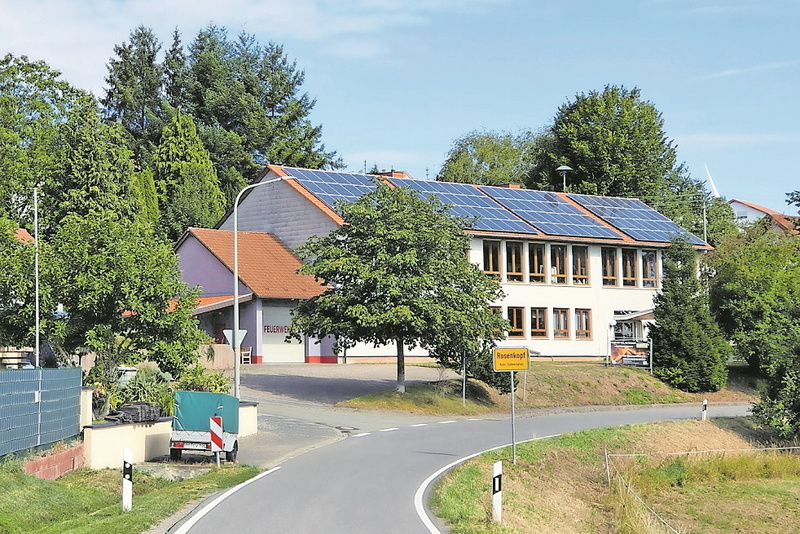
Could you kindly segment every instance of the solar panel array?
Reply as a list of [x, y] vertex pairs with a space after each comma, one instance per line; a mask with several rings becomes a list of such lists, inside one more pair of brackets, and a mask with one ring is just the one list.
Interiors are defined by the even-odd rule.
[[283, 167], [288, 174], [298, 179], [300, 183], [329, 207], [334, 208], [337, 200], [352, 202], [358, 200], [363, 194], [376, 190], [376, 185], [369, 176], [362, 174], [346, 173], [340, 172]]
[[543, 232], [550, 235], [593, 238], [622, 239], [620, 234], [602, 224], [554, 193], [541, 191], [495, 187], [481, 187], [481, 190]]
[[400, 187], [408, 187], [425, 195], [433, 194], [442, 203], [450, 206], [450, 214], [454, 216], [461, 216], [476, 219], [470, 227], [474, 230], [478, 230], [533, 234], [537, 233], [535, 229], [488, 197], [472, 185], [459, 183], [404, 179], [391, 179], [392, 183]]
[[583, 195], [568, 195], [574, 200], [596, 215], [602, 218], [635, 239], [643, 241], [666, 242], [677, 236], [686, 237], [691, 244], [704, 245], [704, 241], [685, 230], [664, 216], [637, 199]]
[[[546, 235], [621, 240], [621, 234], [598, 221], [568, 201], [553, 192], [421, 180], [390, 178], [392, 183], [401, 187], [409, 187], [425, 195], [435, 194], [440, 201], [449, 206], [451, 215], [475, 218], [471, 229], [511, 233], [538, 234], [537, 230]], [[637, 199], [570, 194], [568, 198], [637, 241], [666, 242], [677, 236], [685, 236], [692, 244], [703, 245], [703, 241]], [[296, 179], [308, 190], [328, 206], [334, 209], [337, 201], [355, 201], [377, 188], [373, 176], [362, 174], [283, 167], [285, 172]]]

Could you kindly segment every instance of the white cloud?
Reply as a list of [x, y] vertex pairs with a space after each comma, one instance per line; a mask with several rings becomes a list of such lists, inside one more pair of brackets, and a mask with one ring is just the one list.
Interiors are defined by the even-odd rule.
[[789, 61], [787, 62], [774, 62], [756, 66], [744, 68], [738, 68], [730, 69], [709, 74], [698, 79], [702, 80], [708, 80], [726, 77], [743, 75], [772, 70], [776, 70], [794, 67], [800, 63], [800, 61]]
[[726, 134], [724, 133], [696, 133], [676, 137], [675, 139], [680, 149], [701, 150], [734, 149], [734, 148], [793, 143], [797, 143], [799, 140], [797, 134], [783, 133]]

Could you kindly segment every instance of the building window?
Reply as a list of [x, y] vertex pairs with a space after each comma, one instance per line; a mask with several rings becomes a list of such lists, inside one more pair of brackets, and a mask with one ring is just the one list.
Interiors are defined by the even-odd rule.
[[576, 339], [591, 339], [591, 310], [585, 309], [575, 309], [575, 335]]
[[636, 267], [637, 257], [637, 252], [633, 249], [622, 249], [622, 270], [623, 286], [634, 287], [637, 285], [637, 271]]
[[508, 312], [508, 320], [510, 324], [510, 329], [508, 333], [508, 337], [513, 338], [519, 338], [524, 337], [524, 308], [520, 307], [508, 307], [507, 314]]
[[588, 269], [588, 247], [582, 246], [573, 246], [572, 248], [573, 284], [582, 285], [587, 285], [589, 280]]
[[567, 309], [553, 308], [553, 334], [554, 338], [559, 339], [569, 338], [569, 325], [568, 316], [569, 310]]
[[513, 282], [523, 282], [523, 246], [522, 242], [510, 241], [506, 243], [506, 276], [508, 281]]
[[643, 250], [641, 254], [642, 266], [642, 283], [643, 287], [657, 287], [657, 253], [653, 250]]
[[500, 276], [500, 241], [483, 241], [484, 272], [489, 275], [496, 277]]
[[566, 258], [566, 251], [567, 247], [564, 245], [551, 245], [550, 249], [551, 259], [551, 284], [567, 284]]
[[531, 283], [546, 283], [546, 263], [545, 244], [529, 244], [529, 279]]
[[547, 337], [547, 327], [546, 316], [547, 308], [531, 308], [531, 337]]
[[617, 263], [617, 250], [614, 248], [601, 248], [602, 264], [602, 280], [604, 286], [618, 286]]

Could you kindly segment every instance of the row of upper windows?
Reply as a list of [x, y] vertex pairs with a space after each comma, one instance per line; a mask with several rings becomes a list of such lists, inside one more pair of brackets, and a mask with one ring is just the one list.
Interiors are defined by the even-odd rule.
[[[572, 339], [573, 334], [575, 340], [588, 340], [592, 338], [591, 321], [591, 309], [574, 308], [571, 314], [569, 308], [555, 308], [550, 309], [543, 307], [532, 307], [528, 309], [523, 307], [507, 306], [506, 316], [511, 326], [506, 336], [510, 339], [532, 338], [530, 339]], [[502, 313], [502, 309], [498, 307], [491, 307], [495, 313]], [[526, 319], [526, 311], [529, 318], [529, 323]]]
[[[504, 259], [504, 279], [508, 282], [551, 284], [564, 285], [568, 284], [585, 286], [590, 284], [589, 261], [589, 246], [579, 245], [532, 243], [525, 243], [521, 241], [507, 241], [483, 240], [483, 269], [486, 274], [500, 278]], [[602, 285], [612, 287], [617, 286], [655, 288], [658, 284], [658, 252], [653, 250], [616, 247], [601, 247], [602, 267]]]

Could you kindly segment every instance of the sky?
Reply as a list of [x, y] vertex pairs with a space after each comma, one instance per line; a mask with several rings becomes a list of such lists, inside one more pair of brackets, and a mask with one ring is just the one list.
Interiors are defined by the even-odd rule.
[[710, 173], [721, 196], [750, 201], [788, 214], [798, 209], [786, 204], [786, 193], [800, 188], [800, 0], [225, 0], [0, 0], [0, 52], [46, 62], [72, 84], [101, 96], [114, 46], [128, 41], [131, 31], [141, 24], [151, 29], [167, 49], [177, 28], [185, 45], [210, 24], [226, 28], [231, 39], [242, 31], [255, 36], [260, 43], [277, 42], [305, 74], [304, 92], [317, 101], [310, 119], [321, 126], [324, 145], [342, 156], [348, 170], [363, 171], [365, 166], [408, 171], [414, 178], [435, 178], [455, 140], [473, 131], [510, 132], [537, 131], [551, 124], [558, 108], [580, 95], [612, 85], [641, 89], [641, 97], [661, 111], [666, 136], [676, 143], [679, 162], [685, 162], [693, 178], [705, 181]]

